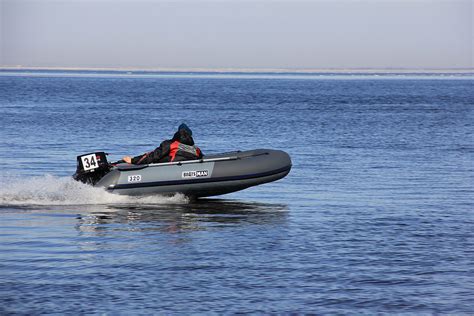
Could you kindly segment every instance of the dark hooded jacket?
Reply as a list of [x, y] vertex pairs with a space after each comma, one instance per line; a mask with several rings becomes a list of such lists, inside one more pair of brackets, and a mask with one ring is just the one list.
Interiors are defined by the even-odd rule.
[[132, 158], [132, 164], [146, 164], [168, 162], [201, 159], [203, 155], [200, 149], [194, 145], [194, 141], [190, 133], [184, 129], [179, 129], [174, 135], [172, 139], [163, 141], [154, 151]]

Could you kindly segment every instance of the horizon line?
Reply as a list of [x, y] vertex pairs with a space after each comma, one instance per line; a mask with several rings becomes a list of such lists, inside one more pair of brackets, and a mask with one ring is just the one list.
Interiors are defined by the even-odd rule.
[[216, 68], [194, 67], [185, 68], [173, 67], [84, 67], [43, 66], [4, 65], [0, 65], [0, 70], [52, 70], [75, 71], [128, 71], [151, 72], [164, 72], [185, 73], [189, 72], [212, 73], [299, 73], [297, 74], [323, 73], [384, 73], [388, 72], [393, 73], [441, 73], [448, 72], [467, 73], [474, 72], [474, 68], [465, 67], [455, 68], [432, 68], [422, 67], [418, 68], [404, 67], [339, 67], [317, 68], [300, 68], [296, 69], [292, 68], [238, 68], [228, 67]]

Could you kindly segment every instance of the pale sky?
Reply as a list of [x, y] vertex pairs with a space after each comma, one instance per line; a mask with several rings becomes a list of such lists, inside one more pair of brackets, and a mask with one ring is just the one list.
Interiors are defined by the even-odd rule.
[[51, 67], [88, 67], [177, 68], [234, 68], [257, 69], [281, 68], [292, 69], [342, 68], [473, 68], [473, 0], [248, 0], [155, 0], [114, 1], [110, 0], [0, 0], [0, 66]]

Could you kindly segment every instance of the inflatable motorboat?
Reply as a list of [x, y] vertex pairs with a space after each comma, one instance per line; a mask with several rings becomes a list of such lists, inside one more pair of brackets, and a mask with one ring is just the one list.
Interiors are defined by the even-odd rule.
[[107, 162], [106, 154], [102, 152], [89, 153], [77, 157], [77, 169], [73, 179], [98, 187], [103, 187], [109, 192], [126, 195], [144, 195], [181, 193], [191, 197], [204, 197], [225, 194], [245, 189], [249, 187], [278, 180], [286, 176], [289, 172], [292, 166], [290, 157], [286, 152], [278, 150], [262, 149], [231, 152], [221, 154], [207, 155], [202, 159], [175, 162], [135, 165], [123, 163], [111, 164]]

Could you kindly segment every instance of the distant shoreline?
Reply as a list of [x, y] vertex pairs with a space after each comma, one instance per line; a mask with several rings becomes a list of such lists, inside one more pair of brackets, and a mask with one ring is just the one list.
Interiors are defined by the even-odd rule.
[[474, 68], [385, 68], [324, 68], [312, 69], [260, 68], [251, 69], [241, 68], [145, 68], [123, 67], [105, 67], [101, 68], [87, 67], [35, 67], [13, 66], [0, 66], [0, 71], [88, 71], [116, 72], [173, 73], [207, 73], [211, 74], [226, 73], [259, 74], [263, 73], [280, 74], [309, 74], [332, 73], [338, 73], [345, 74], [349, 73], [358, 74], [418, 74], [456, 73], [465, 74], [474, 73]]

